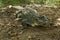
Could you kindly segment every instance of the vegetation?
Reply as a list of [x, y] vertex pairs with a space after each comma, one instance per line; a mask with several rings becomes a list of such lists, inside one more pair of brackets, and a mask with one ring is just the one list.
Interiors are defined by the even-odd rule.
[[0, 8], [2, 6], [6, 6], [11, 4], [14, 5], [18, 5], [31, 3], [35, 3], [39, 4], [50, 5], [50, 6], [55, 5], [59, 5], [60, 4], [60, 0], [0, 0]]

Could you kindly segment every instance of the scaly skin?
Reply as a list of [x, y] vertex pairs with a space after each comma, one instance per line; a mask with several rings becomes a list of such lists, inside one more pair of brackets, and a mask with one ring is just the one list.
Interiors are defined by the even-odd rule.
[[35, 9], [29, 7], [25, 7], [25, 9], [21, 10], [17, 13], [16, 12], [17, 16], [17, 19], [18, 17], [20, 22], [21, 20], [22, 25], [26, 26], [29, 25], [33, 26], [33, 27], [37, 25], [37, 26], [40, 25], [46, 25], [48, 22], [48, 18], [44, 15], [39, 14]]

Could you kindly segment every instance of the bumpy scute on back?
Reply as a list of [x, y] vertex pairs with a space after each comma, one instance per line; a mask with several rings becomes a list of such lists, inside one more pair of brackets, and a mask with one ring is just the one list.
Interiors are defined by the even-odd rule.
[[34, 27], [40, 25], [47, 25], [48, 21], [48, 19], [45, 15], [41, 15], [41, 14], [37, 12], [38, 11], [34, 9], [29, 7], [25, 7], [24, 9], [19, 11], [15, 14], [17, 14], [17, 19], [25, 26], [26, 25], [30, 25]]

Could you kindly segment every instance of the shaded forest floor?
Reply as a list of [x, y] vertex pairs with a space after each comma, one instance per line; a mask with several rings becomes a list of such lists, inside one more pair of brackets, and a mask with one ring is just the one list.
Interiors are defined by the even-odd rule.
[[[18, 24], [20, 23], [13, 20], [17, 17], [15, 17], [15, 11], [17, 11], [13, 8], [8, 9], [10, 8], [8, 8], [3, 10], [4, 9], [0, 9], [0, 40], [60, 40], [60, 28], [59, 24], [56, 24], [60, 22], [60, 20], [58, 21], [56, 20], [60, 18], [60, 8], [49, 7], [45, 7], [42, 6], [38, 7], [32, 7], [37, 10], [40, 14], [45, 15], [47, 16], [49, 20], [52, 24], [50, 25], [53, 25], [48, 28], [42, 27], [32, 27], [25, 29], [23, 29], [22, 25]], [[55, 27], [55, 25], [56, 25], [56, 26]]]

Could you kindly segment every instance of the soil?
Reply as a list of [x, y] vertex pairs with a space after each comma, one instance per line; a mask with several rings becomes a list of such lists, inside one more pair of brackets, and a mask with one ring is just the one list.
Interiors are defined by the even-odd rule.
[[52, 8], [48, 7], [40, 7], [36, 9], [38, 10], [37, 11], [43, 15], [46, 15], [51, 23], [52, 27], [51, 25], [48, 29], [46, 26], [46, 28], [41, 26], [35, 27], [31, 27], [24, 29], [23, 29], [22, 25], [18, 22], [14, 20], [16, 18], [15, 13], [16, 10], [14, 9], [13, 11], [13, 8], [8, 9], [10, 8], [5, 9], [1, 9], [0, 12], [0, 40], [60, 40], [60, 26], [58, 25], [59, 26], [54, 26], [57, 21], [56, 21], [58, 17], [59, 19], [60, 15], [60, 8], [56, 8], [50, 7]]

